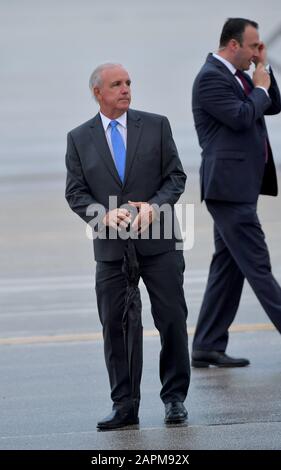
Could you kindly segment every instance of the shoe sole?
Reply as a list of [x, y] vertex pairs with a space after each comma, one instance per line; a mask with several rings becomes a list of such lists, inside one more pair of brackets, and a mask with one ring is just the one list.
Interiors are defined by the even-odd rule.
[[165, 424], [182, 424], [187, 422], [187, 417], [183, 418], [177, 419], [172, 420], [164, 419]]
[[215, 366], [221, 368], [228, 368], [241, 367], [245, 367], [249, 365], [249, 363], [245, 364], [238, 363], [236, 364], [219, 364], [211, 362], [192, 360], [192, 364], [191, 362], [192, 367], [197, 368], [207, 368], [210, 366]]
[[97, 425], [96, 427], [98, 431], [108, 431], [121, 429], [128, 428], [134, 426], [138, 426], [139, 424], [139, 420], [137, 421], [131, 422], [124, 425], [114, 426], [99, 426]]

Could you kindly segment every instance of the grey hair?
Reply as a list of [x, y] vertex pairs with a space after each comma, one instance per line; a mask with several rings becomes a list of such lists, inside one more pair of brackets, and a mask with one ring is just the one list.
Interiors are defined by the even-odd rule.
[[94, 97], [94, 93], [93, 91], [94, 87], [99, 86], [101, 86], [102, 83], [101, 74], [105, 69], [108, 69], [118, 67], [123, 67], [121, 64], [117, 63], [112, 63], [108, 62], [100, 65], [94, 70], [90, 76], [89, 81], [89, 87]]

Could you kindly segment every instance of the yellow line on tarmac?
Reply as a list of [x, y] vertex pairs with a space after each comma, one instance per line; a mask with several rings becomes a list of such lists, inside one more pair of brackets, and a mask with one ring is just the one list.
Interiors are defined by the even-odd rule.
[[[51, 343], [74, 342], [97, 341], [102, 340], [102, 333], [78, 333], [76, 334], [54, 335], [39, 336], [21, 337], [0, 338], [0, 345], [15, 345], [36, 344]], [[231, 326], [230, 329], [231, 332], [245, 332], [268, 331], [272, 331], [275, 329], [273, 325], [269, 324], [257, 323], [259, 324], [239, 324]], [[144, 330], [144, 337], [154, 337], [159, 336], [158, 331], [155, 329], [151, 330]], [[194, 327], [188, 327], [188, 333], [193, 334], [195, 329]]]
[[275, 330], [275, 328], [272, 324], [264, 323], [258, 323], [256, 324], [240, 324], [234, 325], [230, 327], [229, 331], [234, 332], [246, 332], [265, 331], [271, 331]]

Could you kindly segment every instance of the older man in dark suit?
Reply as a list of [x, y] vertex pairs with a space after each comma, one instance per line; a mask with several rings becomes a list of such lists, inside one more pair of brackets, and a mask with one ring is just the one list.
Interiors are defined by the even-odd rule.
[[[275, 167], [264, 118], [266, 114], [277, 114], [281, 111], [280, 93], [271, 68], [266, 65], [266, 48], [259, 38], [257, 23], [247, 19], [231, 18], [225, 23], [221, 36], [218, 54], [209, 54], [205, 63], [195, 80], [193, 90], [193, 112], [200, 145], [202, 149], [201, 180], [201, 194], [214, 221], [215, 252], [211, 263], [208, 281], [193, 342], [192, 365], [196, 367], [207, 367], [213, 365], [224, 367], [241, 367], [250, 364], [247, 359], [231, 357], [225, 354], [228, 340], [228, 329], [234, 318], [237, 311], [245, 278], [247, 279], [268, 316], [281, 333], [281, 289], [272, 274], [269, 256], [262, 229], [256, 212], [259, 193], [277, 196], [277, 183]], [[248, 69], [253, 61], [256, 66], [252, 81], [244, 71]]]
[[[101, 204], [105, 210], [102, 222], [95, 229], [94, 248], [96, 262], [96, 289], [99, 314], [103, 329], [105, 358], [109, 376], [113, 409], [111, 414], [97, 424], [99, 430], [114, 429], [138, 423], [139, 399], [132, 398], [128, 364], [124, 346], [122, 323], [126, 291], [126, 280], [122, 268], [126, 240], [121, 235], [120, 230], [132, 229], [132, 233], [149, 234], [145, 237], [134, 237], [141, 276], [149, 293], [154, 321], [161, 337], [160, 376], [162, 387], [160, 395], [165, 405], [165, 423], [183, 423], [187, 418], [187, 412], [183, 404], [188, 390], [190, 375], [186, 324], [187, 310], [183, 290], [184, 259], [182, 251], [176, 249], [176, 236], [165, 238], [159, 210], [163, 204], [169, 205], [173, 214], [173, 207], [184, 190], [186, 177], [180, 162], [167, 117], [129, 109], [131, 97], [130, 90], [131, 82], [127, 71], [119, 64], [105, 64], [98, 67], [90, 77], [90, 87], [100, 107], [100, 111], [94, 118], [71, 131], [68, 135], [66, 160], [67, 172], [66, 197], [71, 208], [86, 222], [90, 222], [89, 209]], [[149, 230], [160, 216], [160, 230], [158, 239], [153, 239]], [[110, 207], [110, 197], [116, 197], [116, 208]], [[133, 221], [130, 206], [139, 212]]]

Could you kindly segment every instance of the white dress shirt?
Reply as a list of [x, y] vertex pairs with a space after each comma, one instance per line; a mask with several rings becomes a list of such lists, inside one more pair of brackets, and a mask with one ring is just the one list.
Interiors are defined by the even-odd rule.
[[[110, 122], [114, 119], [110, 119], [100, 112], [100, 114], [107, 141], [114, 161], [115, 161], [113, 149], [111, 139], [111, 129]], [[126, 149], [127, 143], [127, 112], [121, 115], [121, 116], [114, 120], [118, 122], [117, 128], [121, 135], [123, 139], [125, 147]]]
[[[238, 82], [243, 89], [244, 89], [244, 87], [241, 81], [238, 76], [235, 75], [237, 69], [232, 65], [229, 61], [217, 54], [213, 53], [212, 55], [218, 60], [222, 62], [230, 71], [235, 77]], [[269, 96], [267, 89], [261, 86], [257, 86], [256, 88], [260, 88]]]

